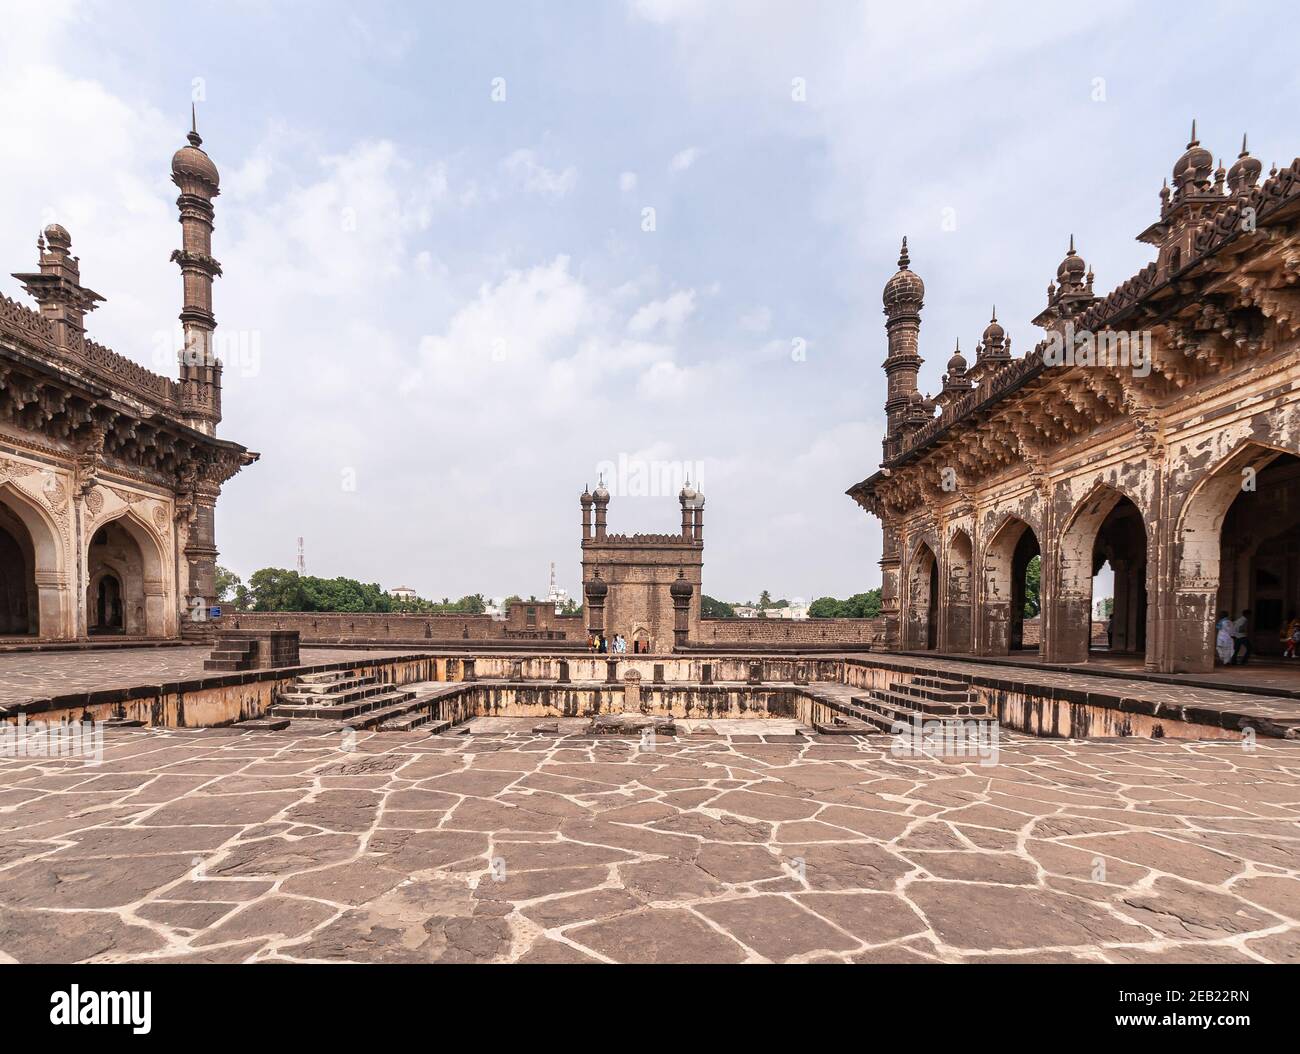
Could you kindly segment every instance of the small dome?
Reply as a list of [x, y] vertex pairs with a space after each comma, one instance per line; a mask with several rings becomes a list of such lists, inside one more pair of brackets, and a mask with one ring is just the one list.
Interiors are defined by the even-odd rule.
[[1191, 136], [1185, 152], [1174, 165], [1173, 176], [1175, 185], [1180, 187], [1187, 182], [1203, 183], [1208, 181], [1213, 167], [1213, 155], [1199, 143], [1196, 134], [1196, 124], [1193, 120]]
[[61, 224], [53, 223], [45, 227], [43, 234], [46, 241], [51, 247], [57, 247], [65, 250], [71, 247], [71, 238], [69, 233]]
[[605, 486], [602, 479], [593, 493], [593, 498], [598, 502], [606, 502], [610, 499], [610, 494], [608, 490]]
[[592, 579], [585, 584], [585, 592], [587, 597], [593, 599], [600, 599], [605, 597], [608, 592], [608, 586], [606, 582], [600, 578], [598, 570]]
[[684, 503], [694, 502], [698, 496], [698, 491], [690, 485], [689, 479], [680, 491], [679, 497], [680, 501]]
[[950, 374], [957, 374], [964, 373], [967, 368], [967, 361], [961, 353], [958, 346], [951, 358], [948, 360], [947, 369]]
[[1075, 251], [1073, 235], [1071, 235], [1069, 247], [1067, 254], [1058, 267], [1057, 278], [1063, 284], [1067, 282], [1082, 282], [1084, 276], [1087, 269], [1086, 262]]
[[201, 148], [202, 141], [195, 129], [187, 135], [188, 144], [177, 151], [172, 158], [173, 181], [184, 191], [184, 181], [195, 181], [208, 187], [215, 193], [219, 187], [219, 172], [210, 158]]
[[1005, 332], [1002, 326], [998, 322], [996, 316], [996, 309], [994, 308], [990, 322], [984, 331], [982, 339], [985, 345], [998, 345], [1002, 344], [1005, 336]]
[[674, 597], [690, 597], [693, 593], [693, 587], [684, 577], [684, 572], [679, 571], [679, 576], [670, 587], [670, 594]]
[[898, 265], [899, 269], [885, 285], [882, 296], [886, 311], [906, 307], [919, 307], [923, 299], [925, 290], [924, 284], [920, 277], [910, 270], [910, 259], [907, 248], [907, 241], [904, 237], [902, 244]]
[[1242, 150], [1237, 159], [1228, 171], [1227, 178], [1229, 187], [1235, 192], [1247, 189], [1256, 185], [1262, 170], [1262, 163], [1248, 153], [1246, 136], [1243, 134]]

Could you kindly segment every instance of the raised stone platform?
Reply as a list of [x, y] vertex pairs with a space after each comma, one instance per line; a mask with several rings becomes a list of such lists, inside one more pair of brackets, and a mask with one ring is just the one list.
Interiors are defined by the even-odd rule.
[[886, 740], [736, 734], [658, 739], [650, 753], [634, 739], [512, 732], [503, 728], [480, 735], [334, 734], [159, 729], [109, 730], [99, 767], [68, 759], [0, 758], [0, 960], [73, 962], [1213, 962], [1296, 962], [1300, 953], [1300, 744], [1127, 740], [1068, 742], [1005, 733], [996, 765], [891, 755]]

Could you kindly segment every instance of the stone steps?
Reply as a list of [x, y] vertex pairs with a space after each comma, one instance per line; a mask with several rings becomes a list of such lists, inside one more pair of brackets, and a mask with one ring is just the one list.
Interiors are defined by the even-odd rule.
[[384, 685], [361, 697], [351, 699], [345, 702], [335, 702], [327, 698], [317, 701], [278, 703], [268, 711], [269, 716], [296, 719], [313, 719], [346, 720], [356, 728], [359, 724], [351, 719], [381, 711], [386, 711], [388, 707], [407, 702], [413, 697], [411, 693]]
[[256, 644], [252, 641], [219, 640], [216, 647], [204, 661], [204, 670], [215, 672], [239, 672], [253, 668]]
[[870, 722], [883, 731], [892, 732], [897, 723], [912, 725], [938, 722], [942, 724], [962, 724], [968, 722], [977, 722], [981, 724], [996, 724], [996, 719], [983, 710], [972, 706], [966, 713], [955, 712], [945, 713], [908, 705], [889, 693], [881, 693], [855, 698], [849, 708], [851, 715]]

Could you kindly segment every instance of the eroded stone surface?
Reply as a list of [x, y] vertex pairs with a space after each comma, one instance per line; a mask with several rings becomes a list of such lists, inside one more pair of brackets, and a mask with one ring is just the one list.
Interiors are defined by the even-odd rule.
[[891, 756], [886, 739], [796, 737], [790, 743], [746, 732], [656, 742], [536, 731], [526, 719], [486, 735], [362, 734], [348, 752], [337, 735], [258, 731], [110, 730], [100, 767], [65, 759], [0, 759], [0, 961], [742, 962], [747, 961], [916, 962], [1255, 962], [1300, 960], [1300, 744], [1148, 741], [1051, 741], [1004, 734], [999, 764]]

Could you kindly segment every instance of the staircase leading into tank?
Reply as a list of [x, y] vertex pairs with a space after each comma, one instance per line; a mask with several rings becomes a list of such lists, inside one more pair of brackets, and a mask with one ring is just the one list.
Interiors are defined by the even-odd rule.
[[464, 689], [464, 684], [456, 682], [417, 682], [400, 687], [378, 680], [375, 675], [332, 671], [302, 675], [288, 690], [282, 692], [267, 713], [267, 718], [274, 721], [287, 719], [291, 722], [322, 722], [340, 728], [406, 731], [420, 729], [436, 734], [451, 728], [451, 721], [438, 719], [438, 699]]
[[871, 734], [894, 731], [897, 725], [964, 724], [972, 722], [997, 726], [997, 718], [968, 683], [930, 675], [918, 675], [907, 681], [894, 681], [885, 689], [859, 689], [844, 685], [819, 685], [813, 692], [835, 715], [828, 721], [813, 723], [816, 730], [824, 734]]

